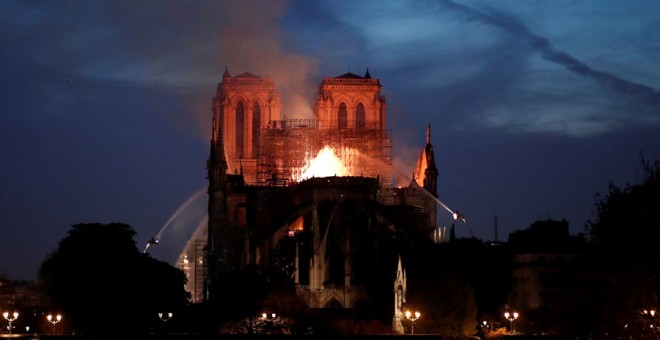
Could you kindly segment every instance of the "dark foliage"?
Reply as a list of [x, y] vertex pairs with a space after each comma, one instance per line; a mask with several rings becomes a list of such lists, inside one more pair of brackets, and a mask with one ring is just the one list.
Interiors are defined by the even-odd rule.
[[182, 310], [187, 304], [188, 293], [184, 291], [185, 277], [182, 271], [140, 252], [137, 248], [134, 240], [135, 232], [129, 225], [118, 223], [103, 224], [93, 223], [73, 225], [67, 236], [59, 242], [58, 248], [47, 257], [40, 267], [39, 276], [40, 285], [50, 300], [51, 305], [63, 311], [73, 331], [86, 334], [110, 334], [127, 332], [142, 333], [148, 331], [158, 323], [158, 312], [176, 312]]
[[643, 337], [645, 333], [644, 329], [636, 329], [635, 325], [644, 324], [644, 309], [658, 309], [658, 297], [660, 281], [658, 275], [660, 271], [660, 241], [659, 237], [660, 221], [660, 162], [650, 163], [641, 158], [644, 177], [638, 184], [627, 185], [622, 189], [610, 183], [609, 192], [605, 197], [597, 197], [597, 219], [589, 224], [590, 234], [595, 253], [596, 274], [594, 284], [598, 297], [594, 313], [601, 319], [597, 322], [603, 326], [601, 332], [636, 337]]

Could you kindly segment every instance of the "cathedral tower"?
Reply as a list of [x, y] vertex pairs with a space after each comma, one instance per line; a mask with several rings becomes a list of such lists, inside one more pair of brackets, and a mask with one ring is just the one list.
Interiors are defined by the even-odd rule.
[[385, 123], [386, 100], [380, 93], [382, 87], [378, 79], [372, 79], [368, 69], [364, 77], [349, 72], [336, 78], [325, 78], [320, 87], [315, 109], [318, 119], [321, 123], [321, 128], [350, 129], [378, 129], [384, 133], [386, 128]]
[[335, 148], [343, 162], [353, 164], [353, 175], [361, 175], [379, 177], [381, 184], [385, 187], [391, 186], [391, 140], [386, 130], [386, 101], [385, 96], [381, 94], [381, 85], [379, 79], [372, 78], [368, 70], [363, 77], [349, 72], [340, 76], [331, 78], [324, 78], [319, 88], [319, 95], [315, 105], [315, 113], [317, 117], [319, 130], [334, 140]]
[[279, 118], [279, 97], [274, 91], [273, 81], [245, 73], [233, 78], [226, 69], [222, 81], [219, 85], [213, 103], [213, 111], [211, 151], [207, 165], [209, 185], [207, 249], [208, 267], [207, 298], [223, 289], [217, 288], [226, 283], [222, 275], [240, 270], [249, 261], [248, 250], [247, 223], [245, 217], [245, 182], [255, 177], [259, 143], [260, 127], [274, 117]]
[[247, 72], [232, 77], [226, 68], [221, 84], [219, 83], [214, 101], [214, 117], [218, 123], [222, 122], [225, 139], [224, 144], [227, 160], [229, 173], [238, 173], [242, 169], [246, 183], [252, 184], [256, 182], [257, 159], [259, 155], [260, 141], [260, 129], [267, 126], [270, 122], [280, 120], [280, 96], [275, 90], [274, 82], [268, 78], [262, 78]]

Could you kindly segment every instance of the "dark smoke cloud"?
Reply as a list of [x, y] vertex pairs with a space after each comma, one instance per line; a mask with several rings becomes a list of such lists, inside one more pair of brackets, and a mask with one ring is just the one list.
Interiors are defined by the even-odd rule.
[[219, 39], [221, 60], [226, 63], [233, 75], [246, 71], [262, 76], [269, 76], [276, 82], [276, 86], [282, 98], [282, 112], [285, 118], [312, 118], [312, 98], [315, 93], [314, 86], [310, 82], [311, 77], [317, 73], [318, 67], [318, 62], [312, 58], [300, 54], [290, 53], [284, 50], [285, 39], [280, 28], [282, 15], [290, 3], [283, 1], [237, 1], [229, 2], [225, 10], [232, 14], [222, 29]]
[[[186, 101], [190, 109], [172, 118], [184, 123], [195, 116], [206, 136], [208, 127], [209, 102], [226, 66], [234, 76], [245, 71], [273, 78], [282, 97], [283, 113], [289, 116], [310, 116], [316, 84], [311, 84], [309, 79], [317, 73], [318, 61], [305, 55], [288, 52], [285, 47], [289, 38], [282, 33], [281, 27], [284, 14], [290, 6], [290, 2], [281, 0], [265, 1], [193, 1], [165, 0], [160, 1], [143, 1], [85, 2], [65, 1], [56, 3], [45, 1], [32, 3], [8, 2], [0, 5], [4, 10], [0, 27], [6, 28], [0, 34], [0, 40], [12, 47], [12, 55], [25, 54], [21, 57], [37, 65], [65, 74], [76, 83], [84, 78], [107, 82], [115, 82], [150, 88], [161, 88]], [[39, 49], [38, 55], [31, 52]]]
[[567, 53], [556, 49], [549, 40], [533, 33], [520, 21], [500, 11], [490, 10], [488, 14], [471, 7], [448, 0], [438, 2], [447, 8], [463, 14], [466, 19], [483, 23], [499, 28], [524, 39], [546, 60], [562, 66], [574, 73], [594, 80], [606, 88], [611, 90], [627, 99], [633, 99], [644, 102], [645, 106], [650, 104], [654, 113], [660, 112], [660, 92], [651, 87], [624, 79], [610, 73], [594, 69]]

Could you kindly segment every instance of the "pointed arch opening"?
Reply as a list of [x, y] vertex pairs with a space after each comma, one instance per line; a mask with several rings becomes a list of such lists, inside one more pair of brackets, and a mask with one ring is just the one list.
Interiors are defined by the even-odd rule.
[[335, 298], [331, 298], [323, 307], [323, 308], [330, 309], [342, 309], [344, 306]]
[[243, 103], [239, 102], [236, 107], [236, 118], [235, 133], [236, 155], [235, 153], [236, 158], [244, 158], [244, 135], [245, 115]]
[[341, 103], [338, 108], [338, 119], [337, 117], [338, 123], [338, 128], [341, 129], [346, 129], [348, 126], [348, 116], [347, 107], [345, 103]]
[[259, 150], [260, 135], [261, 117], [261, 113], [259, 103], [255, 102], [253, 107], [252, 118], [252, 157], [257, 158]]
[[362, 129], [366, 127], [366, 116], [364, 104], [360, 103], [357, 105], [356, 112], [356, 128], [358, 129]]

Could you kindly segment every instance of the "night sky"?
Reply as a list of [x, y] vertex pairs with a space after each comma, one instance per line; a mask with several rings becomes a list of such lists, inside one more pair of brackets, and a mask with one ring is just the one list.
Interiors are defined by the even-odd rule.
[[[0, 213], [0, 275], [15, 279], [36, 279], [38, 266], [74, 223], [123, 222], [134, 227], [140, 249], [175, 216], [162, 235], [181, 235], [157, 247], [181, 247], [203, 217], [212, 99], [225, 67], [235, 76], [245, 71], [274, 78], [283, 100], [282, 113], [289, 118], [309, 116], [320, 80], [350, 72], [363, 75], [368, 67], [372, 77], [380, 79], [387, 102], [388, 130], [392, 132], [395, 169], [405, 182], [424, 143], [426, 125], [431, 124], [438, 174], [439, 198], [453, 210], [461, 210], [476, 236], [486, 241], [495, 239], [494, 219], [497, 215], [499, 240], [539, 219], [567, 219], [572, 233], [584, 232], [587, 221], [595, 218], [595, 194], [606, 193], [610, 182], [623, 187], [640, 179], [640, 154], [651, 160], [660, 159], [660, 2], [656, 0], [530, 1], [222, 1], [0, 1], [0, 6]], [[452, 225], [451, 215], [440, 209], [440, 225]], [[174, 259], [159, 248], [152, 255], [169, 261]], [[457, 236], [467, 236], [467, 228], [457, 223]]]

